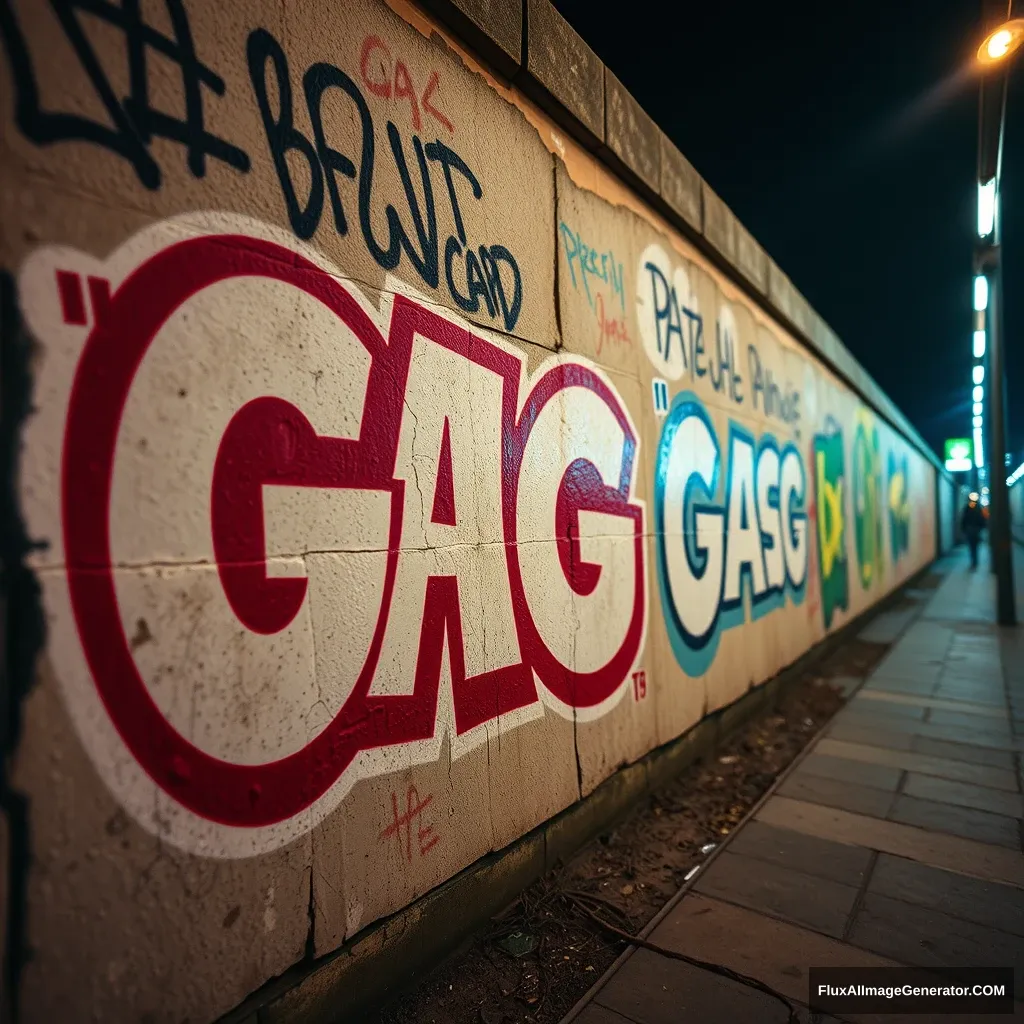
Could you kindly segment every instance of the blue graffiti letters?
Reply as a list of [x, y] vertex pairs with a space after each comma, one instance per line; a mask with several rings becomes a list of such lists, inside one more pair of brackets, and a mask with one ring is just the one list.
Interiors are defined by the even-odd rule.
[[[342, 192], [345, 179], [355, 182], [359, 226], [366, 249], [384, 271], [398, 268], [404, 256], [424, 284], [435, 290], [441, 282], [441, 254], [443, 250], [444, 282], [456, 307], [473, 314], [483, 308], [509, 332], [516, 326], [522, 308], [523, 284], [517, 260], [501, 243], [470, 246], [459, 195], [463, 190], [480, 201], [484, 191], [474, 172], [456, 152], [439, 140], [424, 143], [415, 133], [407, 148], [396, 125], [389, 120], [386, 126], [388, 145], [401, 188], [408, 217], [405, 222], [393, 203], [384, 205], [385, 241], [378, 240], [374, 227], [374, 172], [379, 168], [372, 113], [359, 87], [344, 71], [328, 63], [313, 63], [303, 77], [303, 93], [312, 128], [311, 141], [294, 124], [292, 83], [285, 53], [275, 38], [264, 29], [255, 29], [248, 38], [247, 55], [251, 81], [292, 231], [303, 240], [313, 237], [321, 222], [326, 199], [329, 203], [334, 227], [342, 238], [350, 231]], [[360, 139], [358, 162], [329, 143], [322, 108], [327, 93], [339, 94], [351, 103]], [[441, 243], [438, 230], [437, 194], [446, 195], [454, 231]], [[300, 161], [309, 183], [305, 196], [300, 198], [292, 168]], [[444, 185], [434, 189], [433, 168], [439, 168]]]
[[724, 326], [720, 320], [716, 325], [716, 339], [717, 373], [714, 363], [710, 369], [710, 377], [712, 385], [716, 392], [727, 392], [732, 401], [742, 404], [743, 396], [741, 388], [742, 380], [738, 372], [738, 361], [735, 355], [735, 334], [729, 325]]
[[[673, 337], [677, 338], [684, 369], [689, 369], [694, 363], [694, 352], [704, 353], [702, 317], [681, 303], [674, 286], [670, 285], [663, 272], [656, 263], [649, 261], [643, 265], [649, 276], [657, 336], [657, 351], [667, 363], [670, 358]], [[707, 370], [698, 369], [697, 376], [702, 376]], [[684, 333], [683, 318], [687, 319]]]
[[748, 363], [754, 409], [763, 409], [764, 414], [778, 419], [787, 424], [795, 424], [800, 418], [800, 393], [787, 385], [784, 390], [777, 382], [771, 369], [763, 367], [757, 348], [753, 345], [748, 345]]
[[564, 222], [560, 222], [559, 228], [563, 240], [564, 250], [573, 287], [578, 289], [577, 270], [590, 306], [593, 308], [595, 300], [591, 290], [588, 278], [592, 277], [604, 283], [610, 290], [612, 297], [618, 299], [621, 311], [625, 312], [625, 297], [623, 267], [622, 263], [616, 259], [613, 251], [601, 252], [586, 243], [580, 234]]
[[655, 509], [659, 584], [668, 634], [677, 663], [691, 676], [701, 676], [714, 660], [721, 632], [745, 621], [744, 600], [749, 600], [749, 616], [754, 620], [781, 606], [787, 595], [795, 605], [803, 601], [808, 565], [806, 500], [808, 496], [805, 469], [798, 449], [790, 443], [782, 446], [768, 433], [757, 440], [737, 422], [729, 423], [728, 456], [723, 465], [722, 450], [709, 414], [696, 396], [687, 391], [676, 396], [663, 427], [655, 466]]

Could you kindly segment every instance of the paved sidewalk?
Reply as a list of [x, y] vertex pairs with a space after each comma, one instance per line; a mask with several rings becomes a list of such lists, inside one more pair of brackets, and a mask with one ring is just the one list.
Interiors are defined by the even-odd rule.
[[[917, 966], [941, 972], [944, 967], [1014, 966], [1016, 999], [1024, 1000], [1024, 856], [1022, 852], [1024, 721], [1024, 626], [1002, 630], [994, 625], [994, 581], [986, 566], [972, 574], [965, 553], [955, 553], [936, 567], [947, 576], [923, 611], [882, 613], [863, 633], [866, 639], [900, 639], [806, 757], [697, 878], [695, 884], [646, 937], [652, 942], [761, 980], [797, 1003], [807, 1003], [807, 966]], [[785, 1007], [754, 988], [646, 950], [634, 950], [563, 1024], [677, 1024], [682, 1021], [786, 1022]], [[1024, 551], [1017, 550], [1018, 611], [1024, 615]], [[895, 1016], [855, 1018], [893, 1022]], [[905, 1020], [961, 1019], [917, 1016]]]

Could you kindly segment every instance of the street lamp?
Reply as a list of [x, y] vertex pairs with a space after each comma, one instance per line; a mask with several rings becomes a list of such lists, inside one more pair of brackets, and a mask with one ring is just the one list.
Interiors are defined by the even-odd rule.
[[[1005, 20], [993, 26], [977, 50], [977, 63], [983, 76], [980, 90], [978, 172], [978, 241], [975, 264], [974, 301], [975, 314], [973, 352], [978, 361], [973, 368], [974, 427], [976, 444], [982, 440], [982, 413], [977, 404], [984, 399], [983, 381], [987, 382], [989, 435], [988, 479], [990, 506], [990, 546], [997, 587], [997, 619], [1000, 625], [1016, 624], [1015, 595], [1006, 475], [1003, 471], [1006, 428], [1005, 423], [1006, 389], [1004, 367], [1000, 186], [1008, 74], [1011, 58], [1024, 44], [1024, 18], [1012, 19], [1012, 0], [982, 0], [986, 16], [996, 8], [1005, 9]], [[975, 459], [980, 472], [985, 460]]]
[[995, 28], [986, 38], [978, 49], [977, 60], [984, 67], [995, 65], [1004, 61], [1016, 51], [1024, 42], [1024, 19], [1019, 18], [1009, 20]]

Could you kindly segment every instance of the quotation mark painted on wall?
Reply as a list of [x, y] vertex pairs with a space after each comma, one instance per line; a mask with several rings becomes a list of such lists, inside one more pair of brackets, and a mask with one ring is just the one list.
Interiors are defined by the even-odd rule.
[[[64, 323], [73, 326], [88, 326], [90, 322], [86, 306], [85, 293], [81, 274], [66, 270], [56, 270], [56, 282]], [[110, 284], [108, 279], [90, 276], [86, 279], [92, 314], [92, 323], [99, 323], [106, 317], [110, 304]]]
[[669, 407], [668, 386], [666, 380], [659, 378], [652, 379], [652, 387], [654, 410], [656, 415], [661, 416], [666, 415]]

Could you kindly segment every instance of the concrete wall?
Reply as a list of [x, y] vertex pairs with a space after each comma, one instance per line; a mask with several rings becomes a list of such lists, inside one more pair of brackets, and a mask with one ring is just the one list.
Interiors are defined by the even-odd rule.
[[937, 490], [939, 502], [937, 515], [938, 515], [940, 539], [940, 554], [951, 550], [958, 540], [957, 512], [959, 505], [956, 485], [949, 477], [939, 474], [937, 478]]
[[1011, 530], [1014, 538], [1024, 544], [1024, 488], [1019, 480], [1008, 489], [1011, 524]]
[[22, 1021], [210, 1021], [301, 959], [327, 952], [592, 791], [603, 779], [757, 686], [929, 562], [937, 549], [936, 467], [762, 306], [517, 90], [501, 84], [417, 10], [362, 0], [276, 2], [142, 4], [148, 35], [133, 23], [12, 0], [0, 7], [5, 46], [0, 251], [5, 272], [4, 335], [8, 434], [18, 458], [5, 540], [20, 619], [7, 679], [18, 713], [3, 806], [29, 808], [12, 841], [19, 890], [7, 943], [25, 951], [18, 987]]

